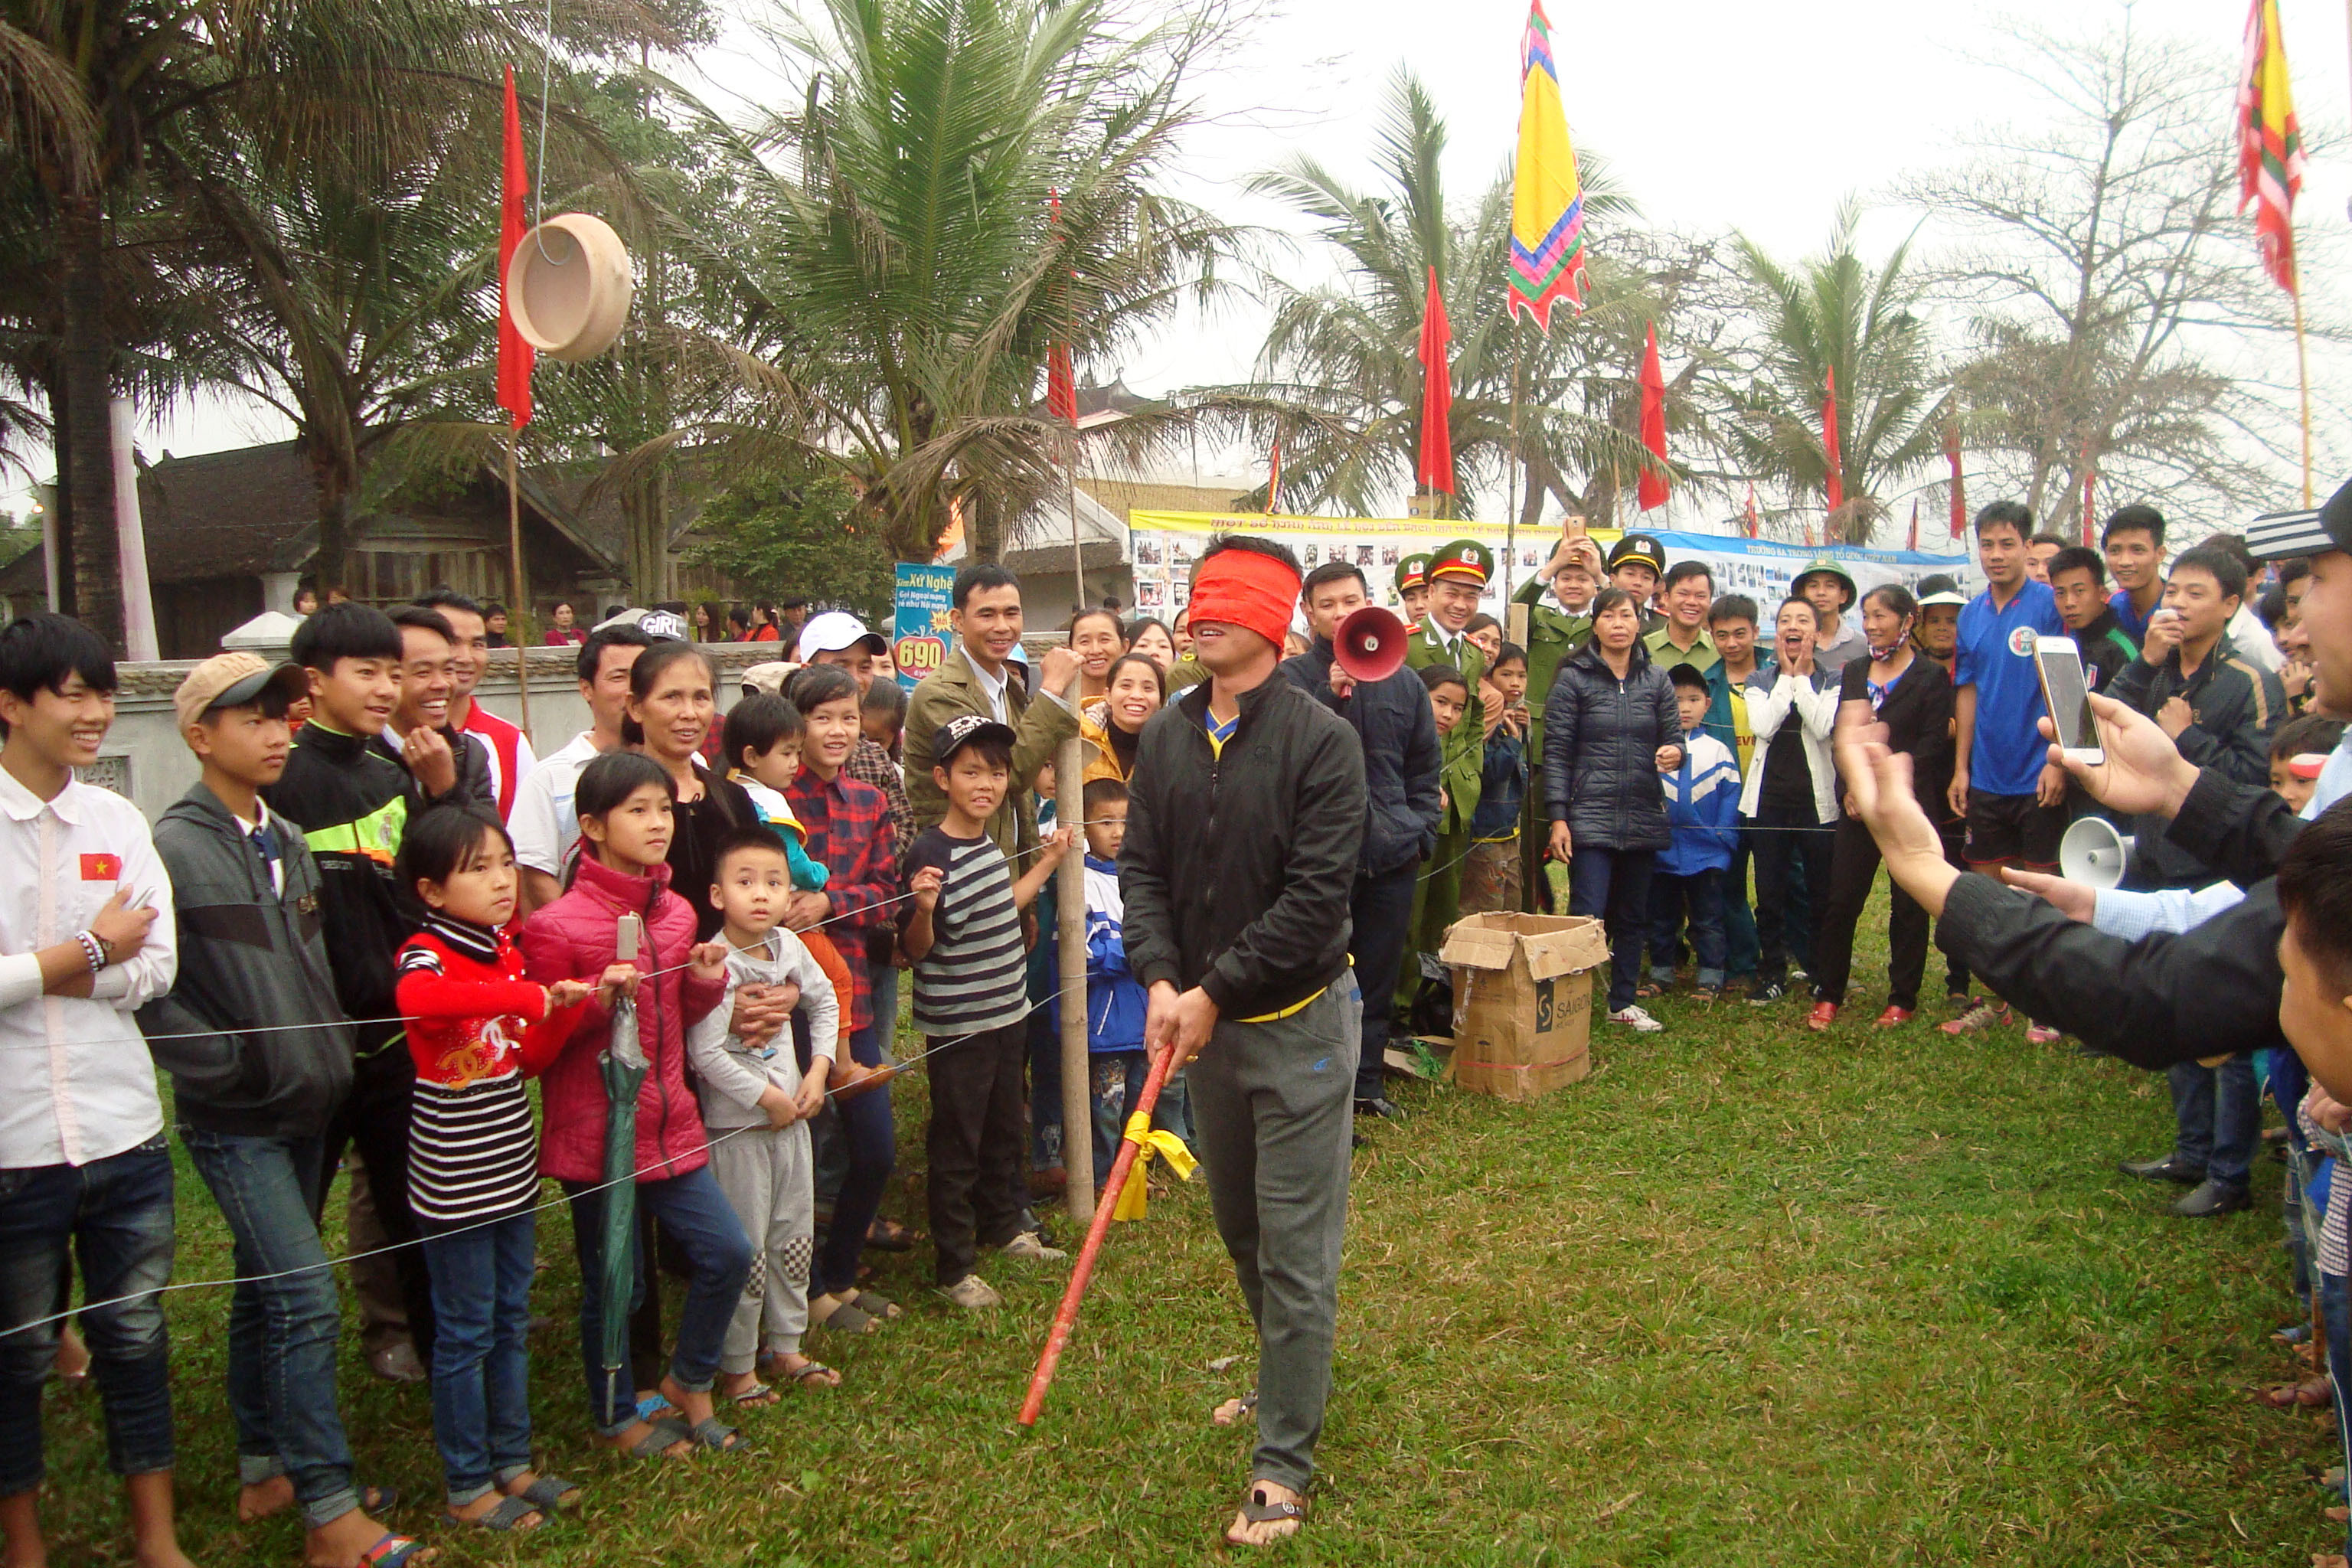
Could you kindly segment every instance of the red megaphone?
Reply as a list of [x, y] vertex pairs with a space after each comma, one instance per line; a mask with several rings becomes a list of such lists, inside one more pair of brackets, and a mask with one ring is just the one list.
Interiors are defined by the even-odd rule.
[[1376, 682], [1391, 676], [1404, 665], [1410, 628], [1397, 616], [1381, 606], [1369, 605], [1349, 614], [1339, 626], [1334, 643], [1335, 660], [1346, 673], [1359, 682]]

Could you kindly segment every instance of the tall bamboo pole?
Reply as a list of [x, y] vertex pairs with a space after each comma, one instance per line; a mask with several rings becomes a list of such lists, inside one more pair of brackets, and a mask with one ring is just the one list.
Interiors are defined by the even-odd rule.
[[2290, 276], [2300, 400], [2302, 483], [2302, 504], [2306, 510], [2314, 505], [2312, 416], [2304, 310], [2301, 299], [2298, 259], [2294, 255], [2290, 230]]
[[[1087, 972], [1085, 871], [1082, 841], [1076, 852], [1066, 856], [1057, 870], [1057, 927], [1060, 968], [1063, 1144], [1066, 1207], [1074, 1224], [1090, 1222], [1095, 1209], [1091, 1123], [1090, 1067], [1087, 1036]], [[1074, 734], [1058, 750], [1056, 763], [1056, 825], [1083, 831], [1084, 810], [1082, 797], [1085, 742]], [[1076, 614], [1087, 609], [1082, 540], [1076, 487], [1076, 429], [1074, 421], [1067, 431], [1066, 472], [1072, 538]]]
[[520, 514], [519, 468], [520, 427], [510, 426], [507, 455], [506, 476], [509, 500], [510, 589], [510, 624], [518, 634], [513, 641], [520, 710], [520, 727], [528, 740], [531, 734], [527, 656], [521, 633], [521, 616], [528, 610], [529, 595], [524, 568]]
[[1505, 606], [1507, 624], [1511, 602], [1516, 556], [1516, 526], [1518, 510], [1518, 485], [1520, 478], [1519, 422], [1522, 374], [1521, 340], [1516, 313], [1509, 316], [1514, 373], [1509, 410], [1507, 495], [1507, 546], [1504, 564], [1502, 602]]

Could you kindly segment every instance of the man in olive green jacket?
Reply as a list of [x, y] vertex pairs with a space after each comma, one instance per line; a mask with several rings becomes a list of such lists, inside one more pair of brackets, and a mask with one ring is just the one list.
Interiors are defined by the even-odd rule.
[[1010, 725], [1015, 731], [1012, 786], [989, 820], [989, 832], [1019, 872], [1038, 842], [1034, 787], [1041, 770], [1055, 762], [1060, 743], [1078, 734], [1077, 716], [1068, 699], [1079, 665], [1066, 647], [1049, 649], [1036, 664], [1037, 694], [1033, 697], [1009, 667], [1021, 637], [1022, 612], [1018, 578], [999, 565], [984, 563], [964, 566], [954, 580], [950, 619], [957, 642], [938, 670], [921, 681], [910, 695], [904, 735], [904, 768], [907, 796], [919, 830], [937, 826], [946, 816], [946, 799], [933, 779], [933, 742], [940, 727], [959, 714], [977, 714]]
[[[1542, 714], [1560, 663], [1585, 646], [1591, 635], [1589, 606], [1602, 583], [1602, 559], [1580, 516], [1563, 521], [1563, 537], [1544, 566], [1514, 594], [1509, 626], [1510, 639], [1527, 649], [1529, 680], [1526, 700], [1532, 718], [1528, 753], [1533, 765], [1522, 824], [1522, 902], [1530, 912], [1547, 912], [1553, 903], [1545, 868], [1545, 847], [1549, 826], [1541, 821]], [[1525, 626], [1521, 626], [1519, 606], [1525, 606]]]

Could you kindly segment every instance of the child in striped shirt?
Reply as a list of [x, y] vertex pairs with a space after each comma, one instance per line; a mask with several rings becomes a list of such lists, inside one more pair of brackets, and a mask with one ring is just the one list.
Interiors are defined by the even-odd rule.
[[942, 725], [935, 737], [933, 777], [948, 802], [945, 818], [912, 844], [904, 863], [912, 910], [900, 939], [913, 964], [912, 1022], [928, 1037], [925, 1059], [931, 1085], [928, 1194], [940, 1289], [953, 1305], [969, 1310], [1002, 1305], [1002, 1297], [973, 1271], [977, 1245], [999, 1246], [1008, 1256], [1047, 1261], [1066, 1256], [1023, 1228], [1013, 1190], [1024, 1133], [1023, 1084], [1027, 1039], [1026, 954], [1021, 915], [1073, 843], [1073, 830], [1059, 828], [1041, 845], [1033, 867], [1015, 881], [987, 826], [1010, 786], [1013, 730], [980, 715], [965, 713]]
[[398, 950], [396, 995], [416, 1074], [410, 1133], [409, 1197], [422, 1233], [437, 1325], [431, 1370], [435, 1435], [444, 1465], [450, 1520], [500, 1532], [533, 1529], [579, 1499], [576, 1486], [531, 1470], [526, 1334], [534, 1261], [538, 1150], [525, 1079], [538, 1075], [562, 1051], [595, 986], [574, 979], [546, 986], [524, 979], [524, 959], [502, 928], [514, 913], [519, 879], [510, 839], [494, 816], [463, 805], [431, 810], [406, 830], [396, 875], [429, 908], [424, 927]]

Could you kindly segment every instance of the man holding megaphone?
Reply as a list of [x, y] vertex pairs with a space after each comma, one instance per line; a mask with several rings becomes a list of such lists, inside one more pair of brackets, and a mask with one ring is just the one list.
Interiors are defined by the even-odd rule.
[[1351, 895], [1351, 957], [1362, 998], [1362, 1041], [1354, 1097], [1357, 1113], [1392, 1118], [1397, 1110], [1383, 1093], [1382, 1065], [1420, 868], [1436, 840], [1441, 810], [1440, 776], [1444, 760], [1425, 686], [1404, 664], [1408, 628], [1400, 617], [1371, 603], [1363, 573], [1351, 563], [1335, 561], [1308, 573], [1299, 595], [1313, 640], [1307, 652], [1285, 661], [1280, 671], [1291, 682], [1349, 721], [1362, 745], [1368, 800], [1361, 856]]

